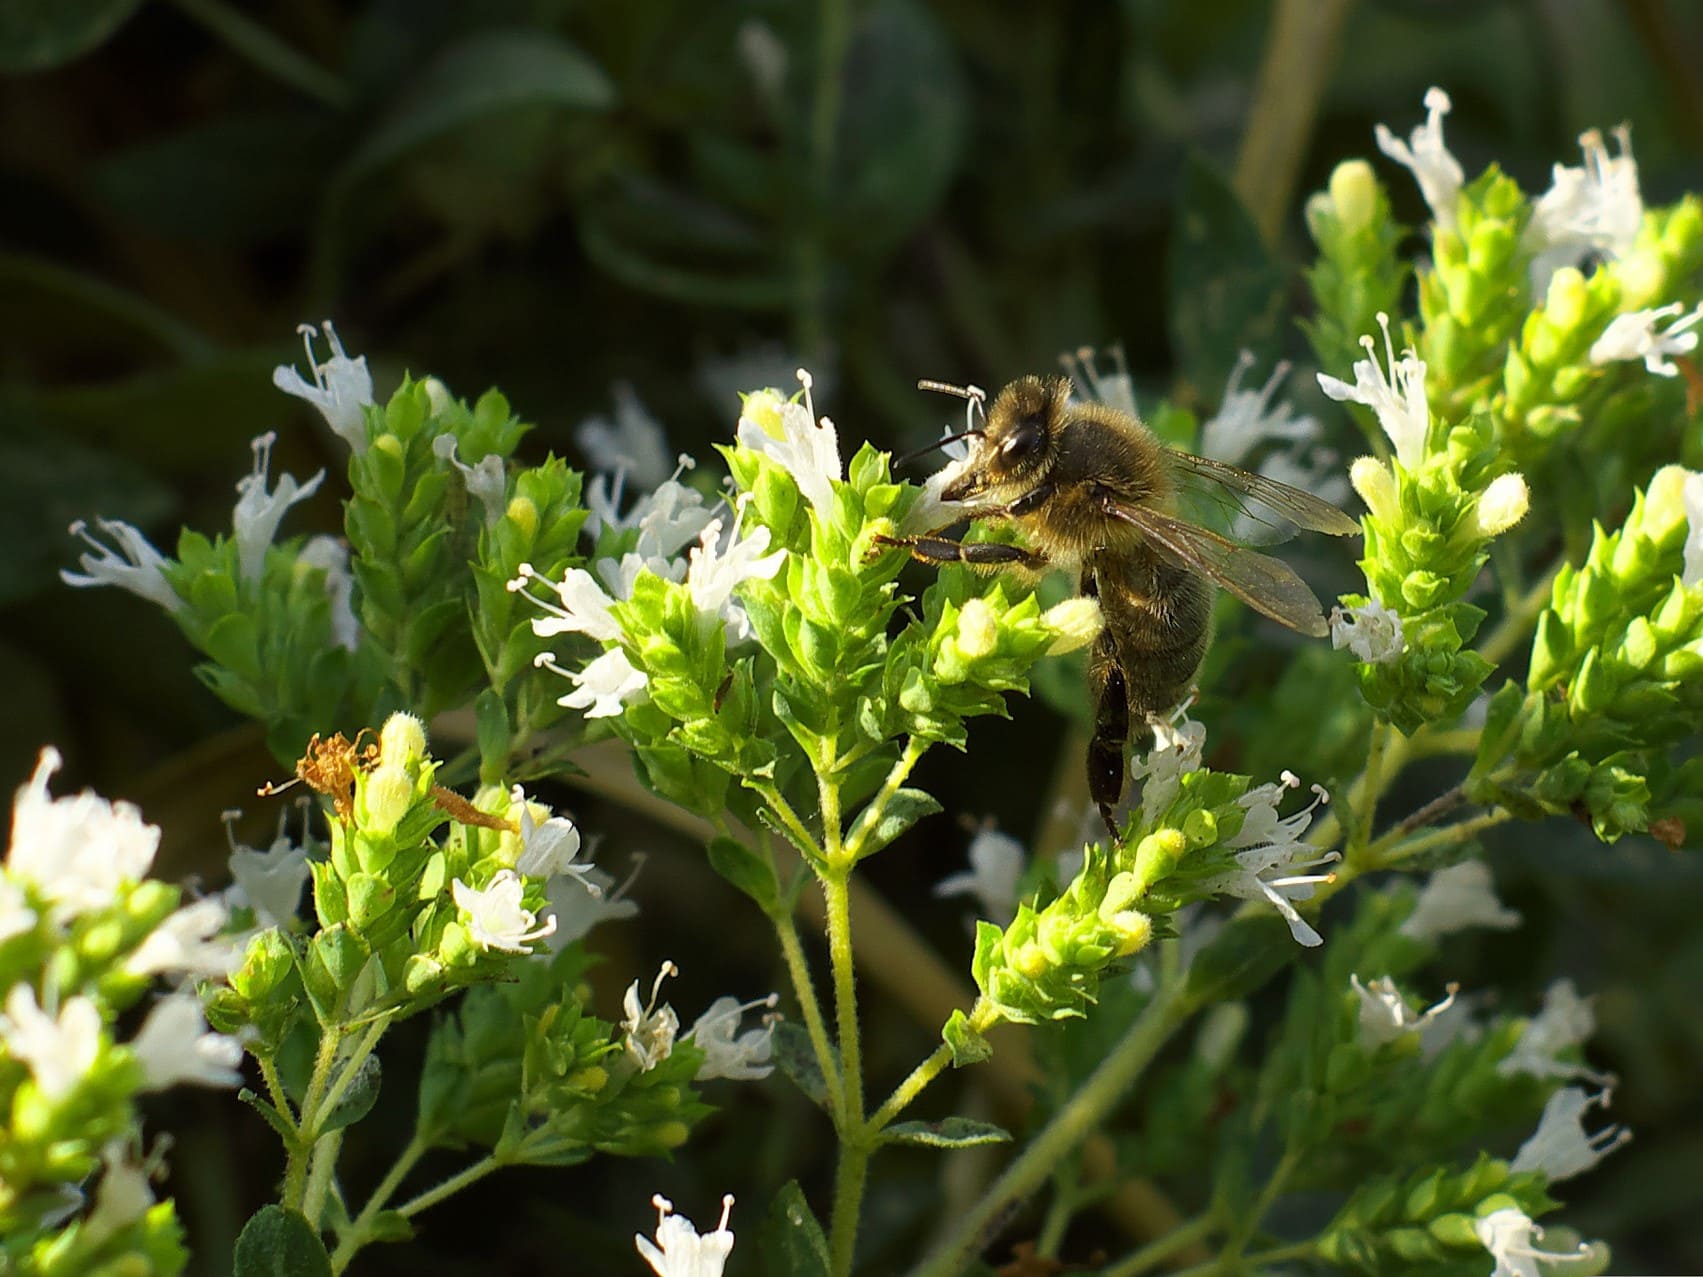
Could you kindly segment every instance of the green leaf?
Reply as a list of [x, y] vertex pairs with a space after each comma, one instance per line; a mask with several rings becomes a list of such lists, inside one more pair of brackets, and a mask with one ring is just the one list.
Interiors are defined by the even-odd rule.
[[[900, 788], [892, 795], [875, 826], [859, 844], [859, 859], [872, 854], [889, 844], [919, 820], [943, 810], [939, 802], [924, 791], [908, 788]], [[860, 828], [868, 809], [858, 821]]]
[[9, 0], [0, 6], [0, 73], [15, 74], [43, 70], [64, 64], [95, 48], [113, 34], [140, 5], [141, 0]]
[[575, 46], [536, 31], [485, 31], [449, 48], [410, 82], [409, 92], [367, 138], [342, 175], [346, 181], [376, 170], [412, 150], [475, 120], [517, 107], [541, 105], [571, 110], [602, 110], [614, 105], [615, 88], [605, 73]]
[[382, 1075], [379, 1057], [369, 1054], [362, 1062], [338, 1103], [324, 1118], [319, 1125], [319, 1133], [323, 1134], [352, 1125], [366, 1116], [375, 1104], [379, 1094]]
[[942, 1030], [942, 1038], [952, 1052], [954, 1068], [981, 1062], [991, 1057], [993, 1053], [991, 1045], [984, 1036], [971, 1030], [967, 1017], [962, 1010], [954, 1010]]
[[1255, 371], [1263, 376], [1280, 352], [1287, 283], [1284, 270], [1263, 241], [1254, 222], [1225, 177], [1196, 155], [1185, 164], [1176, 202], [1175, 229], [1167, 264], [1170, 324], [1173, 345], [1185, 377], [1209, 399], [1220, 393], [1241, 350], [1253, 351]]
[[332, 1271], [329, 1257], [319, 1236], [302, 1214], [276, 1205], [267, 1205], [249, 1219], [235, 1243], [232, 1277], [329, 1277]]
[[827, 1082], [816, 1055], [808, 1033], [802, 1025], [790, 1020], [777, 1022], [771, 1043], [772, 1058], [782, 1071], [813, 1102], [823, 1109], [827, 1109], [829, 1099]]
[[710, 865], [717, 873], [756, 903], [766, 912], [772, 912], [777, 908], [780, 892], [778, 880], [771, 864], [752, 849], [733, 839], [718, 836], [708, 844], [707, 853]]
[[1009, 1132], [996, 1125], [953, 1115], [936, 1122], [916, 1121], [897, 1123], [885, 1129], [881, 1135], [883, 1142], [921, 1146], [942, 1149], [952, 1149], [1011, 1142], [1013, 1138]]
[[830, 1258], [825, 1234], [796, 1181], [789, 1181], [776, 1195], [759, 1233], [757, 1251], [764, 1257], [765, 1271], [773, 1277], [826, 1277], [830, 1270]]

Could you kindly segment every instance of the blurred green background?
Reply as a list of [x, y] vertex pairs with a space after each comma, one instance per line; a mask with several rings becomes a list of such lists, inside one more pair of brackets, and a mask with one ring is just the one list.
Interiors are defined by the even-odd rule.
[[[1407, 135], [1432, 83], [1453, 95], [1447, 138], [1470, 176], [1494, 159], [1535, 192], [1585, 128], [1629, 122], [1648, 204], [1703, 188], [1703, 7], [1686, 0], [1133, 0], [1032, 5], [961, 0], [486, 1], [0, 0], [0, 682], [0, 779], [20, 781], [44, 741], [65, 750], [68, 783], [135, 799], [167, 830], [161, 873], [222, 881], [221, 807], [248, 806], [255, 838], [276, 819], [252, 795], [276, 765], [190, 673], [190, 653], [164, 616], [134, 597], [61, 587], [75, 550], [65, 525], [97, 514], [134, 520], [169, 552], [179, 525], [223, 529], [252, 436], [276, 428], [282, 468], [341, 472], [342, 447], [311, 411], [271, 388], [271, 368], [301, 358], [295, 324], [333, 317], [351, 353], [370, 357], [381, 402], [406, 368], [469, 396], [494, 383], [538, 429], [522, 452], [579, 457], [573, 431], [630, 383], [679, 449], [703, 457], [733, 429], [737, 389], [783, 384], [805, 363], [844, 442], [912, 447], [954, 414], [912, 387], [919, 376], [997, 384], [1085, 344], [1124, 343], [1143, 399], [1212, 410], [1240, 346], [1304, 361], [1301, 202], [1343, 157], [1371, 154], [1374, 121]], [[1505, 895], [1528, 916], [1523, 931], [1458, 947], [1446, 976], [1534, 1002], [1547, 980], [1566, 973], [1599, 999], [1595, 1062], [1620, 1075], [1612, 1116], [1638, 1132], [1632, 1145], [1565, 1192], [1567, 1222], [1616, 1246], [1616, 1272], [1703, 1272], [1695, 1210], [1703, 1201], [1703, 937], [1699, 864], [1639, 838], [1608, 848], [1555, 823], [1506, 831], [1491, 852]], [[580, 1171], [503, 1175], [426, 1217], [427, 1244], [368, 1253], [364, 1272], [635, 1271], [628, 1233], [655, 1225], [648, 1196], [661, 1189], [706, 1227], [724, 1190], [750, 1224], [785, 1177], [821, 1190], [830, 1147], [826, 1125], [780, 1080], [714, 1093], [727, 1106], [672, 1168], [602, 1159]], [[686, 970], [673, 1001], [688, 1018], [718, 993], [780, 987], [766, 931], [684, 842], [614, 805], [585, 799], [574, 806], [617, 869], [637, 847], [658, 852], [636, 889], [642, 922], [600, 933], [607, 1012], [625, 981], [671, 956]], [[218, 1096], [172, 1100], [158, 1120], [181, 1127], [173, 1182], [208, 1274], [222, 1271], [236, 1227], [270, 1192], [276, 1149], [260, 1122]], [[955, 810], [1028, 834], [1063, 721], [1043, 705], [1020, 705], [1013, 721], [978, 730], [969, 757], [932, 760], [921, 781]], [[875, 866], [875, 885], [958, 966], [968, 949], [959, 906], [930, 898], [929, 885], [961, 865], [965, 836], [940, 817]], [[879, 1165], [864, 1252], [869, 1272], [896, 1271], [938, 1210], [937, 1158], [890, 1155]], [[873, 1075], [888, 1084], [917, 1058], [935, 1030], [870, 1002]], [[1248, 742], [1239, 762], [1329, 768], [1330, 742]], [[1261, 684], [1258, 658], [1217, 661], [1220, 706]], [[1388, 809], [1416, 806], [1455, 778], [1420, 769]], [[288, 531], [337, 529], [336, 503], [324, 498], [295, 513]], [[1355, 443], [1302, 370], [1288, 392]], [[373, 1122], [401, 1138], [408, 1092], [399, 1082]], [[1408, 174], [1377, 160], [1413, 223], [1423, 211]], [[1089, 1215], [1069, 1253], [1121, 1245]], [[1339, 563], [1333, 592], [1359, 581]]]

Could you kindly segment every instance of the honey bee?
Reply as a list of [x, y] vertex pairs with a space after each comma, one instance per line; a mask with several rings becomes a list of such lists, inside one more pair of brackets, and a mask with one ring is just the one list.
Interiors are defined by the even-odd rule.
[[[1137, 747], [1152, 743], [1154, 720], [1186, 697], [1209, 645], [1214, 585], [1224, 589], [1262, 614], [1312, 638], [1329, 634], [1323, 608], [1309, 588], [1287, 564], [1184, 518], [1178, 498], [1186, 485], [1214, 487], [1266, 507], [1294, 527], [1343, 537], [1359, 532], [1358, 522], [1333, 505], [1299, 489], [1245, 470], [1167, 447], [1133, 414], [1103, 403], [1073, 401], [1070, 378], [1029, 375], [1007, 384], [963, 436], [970, 441], [970, 454], [947, 471], [941, 499], [969, 505], [959, 519], [1012, 521], [1022, 531], [1025, 545], [955, 541], [943, 535], [951, 525], [921, 535], [878, 538], [924, 562], [1016, 571], [1032, 577], [1054, 568], [1077, 574], [1081, 594], [1099, 600], [1105, 624], [1090, 653], [1089, 678], [1096, 713], [1086, 763], [1090, 794], [1114, 838], [1118, 833], [1112, 814], [1123, 793], [1132, 721]], [[982, 410], [983, 391], [924, 381], [918, 388], [944, 390], [967, 398], [972, 416]]]

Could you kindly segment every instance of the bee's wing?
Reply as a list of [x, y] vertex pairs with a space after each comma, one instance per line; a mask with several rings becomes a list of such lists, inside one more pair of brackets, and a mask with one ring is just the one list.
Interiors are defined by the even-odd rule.
[[1174, 450], [1170, 455], [1177, 468], [1185, 473], [1216, 484], [1259, 502], [1301, 529], [1341, 536], [1360, 532], [1360, 523], [1334, 505], [1300, 489], [1226, 463]]
[[1108, 514], [1136, 528], [1155, 551], [1208, 578], [1262, 614], [1310, 637], [1325, 637], [1330, 631], [1320, 603], [1300, 577], [1286, 563], [1238, 544], [1215, 533], [1142, 506], [1110, 501], [1104, 507]]

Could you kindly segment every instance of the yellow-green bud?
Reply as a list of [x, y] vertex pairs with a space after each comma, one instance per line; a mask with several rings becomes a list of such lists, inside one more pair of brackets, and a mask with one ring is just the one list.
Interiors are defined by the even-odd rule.
[[1588, 298], [1585, 280], [1578, 268], [1567, 266], [1555, 271], [1550, 280], [1544, 305], [1545, 317], [1553, 327], [1566, 331], [1574, 330], [1582, 321]]
[[1037, 979], [1044, 975], [1051, 967], [1051, 959], [1040, 945], [1032, 942], [1023, 945], [1011, 956], [1009, 966], [1027, 979]]
[[1529, 508], [1529, 489], [1522, 475], [1517, 472], [1503, 475], [1494, 480], [1479, 497], [1474, 514], [1475, 525], [1481, 537], [1492, 537], [1505, 532], [1519, 523]]
[[997, 646], [998, 632], [997, 618], [991, 607], [981, 598], [973, 597], [965, 602], [958, 618], [958, 647], [967, 659], [973, 661], [992, 655]]
[[686, 1123], [678, 1121], [670, 1121], [655, 1125], [648, 1130], [647, 1134], [650, 1139], [665, 1149], [673, 1149], [682, 1146], [689, 1139], [690, 1129]]
[[1136, 849], [1133, 873], [1144, 890], [1163, 878], [1175, 869], [1178, 861], [1187, 849], [1186, 839], [1180, 831], [1172, 828], [1164, 828], [1153, 832], [1142, 839]]
[[777, 440], [784, 439], [784, 431], [782, 411], [788, 401], [779, 391], [771, 388], [757, 391], [745, 396], [743, 402], [741, 417], [754, 423], [767, 434]]
[[414, 781], [405, 768], [395, 763], [382, 763], [365, 779], [364, 792], [366, 817], [361, 826], [368, 832], [382, 834], [392, 832], [413, 804], [415, 796]]
[[1613, 263], [1614, 274], [1621, 287], [1619, 307], [1624, 313], [1653, 306], [1663, 299], [1668, 285], [1668, 268], [1660, 253], [1644, 246], [1639, 246], [1626, 256]]
[[374, 439], [371, 446], [376, 450], [384, 453], [396, 460], [402, 460], [405, 455], [405, 446], [399, 437], [392, 432], [387, 431]]
[[1328, 181], [1328, 189], [1332, 205], [1340, 226], [1345, 233], [1354, 234], [1365, 228], [1371, 221], [1376, 206], [1377, 182], [1370, 164], [1362, 159], [1351, 159], [1337, 164]]
[[1643, 534], [1659, 544], [1667, 541], [1677, 529], [1683, 532], [1688, 523], [1684, 500], [1685, 485], [1689, 472], [1680, 465], [1663, 466], [1652, 477], [1645, 492]]
[[1375, 519], [1391, 527], [1400, 526], [1400, 511], [1394, 477], [1383, 463], [1370, 456], [1364, 456], [1354, 461], [1350, 468], [1350, 480], [1355, 490], [1365, 503]]
[[1064, 601], [1047, 610], [1041, 618], [1042, 624], [1056, 636], [1048, 648], [1048, 654], [1058, 654], [1076, 650], [1092, 642], [1097, 638], [1104, 626], [1103, 612], [1097, 598], [1076, 597]]
[[1109, 918], [1102, 919], [1114, 930], [1118, 938], [1117, 955], [1124, 958], [1145, 948], [1152, 938], [1153, 930], [1151, 919], [1145, 914], [1135, 910], [1119, 911]]
[[454, 406], [454, 400], [447, 386], [438, 377], [428, 376], [420, 383], [426, 394], [433, 415], [442, 414]]
[[505, 517], [519, 529], [520, 529], [529, 541], [536, 536], [539, 524], [539, 514], [535, 503], [529, 498], [522, 496], [516, 496], [509, 501], [505, 511]]
[[592, 1065], [574, 1071], [564, 1079], [565, 1085], [571, 1090], [588, 1094], [598, 1094], [608, 1083], [608, 1071], [600, 1066]]
[[417, 764], [425, 755], [427, 740], [424, 726], [420, 719], [408, 713], [395, 712], [387, 719], [380, 732], [380, 759], [383, 764], [404, 767]]

